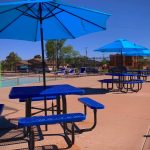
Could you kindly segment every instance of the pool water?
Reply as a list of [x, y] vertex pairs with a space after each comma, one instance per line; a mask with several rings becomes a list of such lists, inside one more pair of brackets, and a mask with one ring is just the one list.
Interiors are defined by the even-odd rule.
[[[0, 81], [0, 87], [9, 87], [25, 84], [27, 84], [39, 82], [43, 82], [43, 81], [42, 77], [21, 77], [19, 78], [5, 79]], [[54, 80], [58, 79], [57, 80], [61, 78], [46, 78], [46, 81]]]

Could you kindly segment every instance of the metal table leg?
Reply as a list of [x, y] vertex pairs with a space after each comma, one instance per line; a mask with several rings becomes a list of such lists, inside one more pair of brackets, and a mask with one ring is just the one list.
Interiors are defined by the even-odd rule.
[[57, 96], [56, 100], [57, 102], [57, 114], [60, 114], [61, 113], [60, 102], [60, 96]]
[[67, 112], [67, 107], [66, 96], [64, 95], [62, 95], [62, 102], [63, 110], [63, 114], [66, 114]]
[[26, 117], [31, 117], [31, 99], [29, 97], [26, 101], [25, 105], [25, 109]]

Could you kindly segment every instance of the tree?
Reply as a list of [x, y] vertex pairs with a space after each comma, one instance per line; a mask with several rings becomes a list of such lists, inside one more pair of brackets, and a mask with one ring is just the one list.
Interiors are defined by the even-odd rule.
[[64, 63], [70, 64], [74, 64], [76, 59], [76, 58], [80, 56], [80, 53], [78, 51], [74, 50], [72, 46], [71, 45], [67, 45], [69, 46], [66, 46], [62, 48], [63, 56], [63, 63], [66, 64]]
[[7, 70], [14, 71], [16, 70], [16, 63], [20, 61], [21, 61], [21, 59], [16, 53], [12, 52], [10, 52], [10, 53], [6, 58], [5, 63], [5, 67]]
[[35, 54], [34, 59], [40, 59], [41, 60], [42, 59], [41, 55], [36, 55]]
[[102, 62], [101, 60], [101, 65], [109, 64], [108, 63], [108, 62], [106, 58], [103, 58]]
[[0, 62], [1, 67], [0, 65], [1, 68], [1, 72], [3, 72], [5, 67], [5, 61], [3, 60], [1, 61]]
[[49, 39], [46, 44], [46, 53], [48, 60], [53, 60], [53, 67], [55, 63], [57, 67], [57, 69], [58, 69], [60, 65], [64, 65], [66, 63], [70, 62], [71, 58], [75, 57], [80, 55], [79, 52], [75, 51], [71, 45], [65, 46], [64, 47], [65, 41], [66, 40], [55, 40], [51, 41]]
[[64, 57], [64, 58], [68, 58], [71, 57], [69, 58], [79, 57], [80, 55], [80, 53], [78, 51], [74, 50], [72, 46], [70, 45], [63, 47], [62, 50]]
[[61, 50], [64, 45], [65, 41], [66, 40], [48, 40], [46, 44], [46, 54], [49, 61], [52, 60], [53, 62], [53, 68], [54, 70], [54, 66], [56, 62], [57, 68], [58, 70], [60, 63], [60, 61], [62, 56], [60, 55], [62, 55]]
[[147, 59], [143, 58], [145, 57], [140, 56], [139, 58], [138, 56], [138, 69], [143, 69], [143, 67], [148, 65], [148, 63]]

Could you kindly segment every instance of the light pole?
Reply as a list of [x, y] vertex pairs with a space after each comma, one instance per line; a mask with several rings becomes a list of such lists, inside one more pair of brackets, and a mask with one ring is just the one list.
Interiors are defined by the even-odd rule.
[[87, 51], [88, 47], [85, 47], [85, 66], [87, 67], [88, 55]]

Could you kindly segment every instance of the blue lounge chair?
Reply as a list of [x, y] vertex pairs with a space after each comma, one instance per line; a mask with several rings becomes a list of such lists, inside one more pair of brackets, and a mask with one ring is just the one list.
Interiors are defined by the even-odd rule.
[[81, 66], [79, 75], [84, 76], [82, 75], [86, 75], [87, 71], [86, 73], [86, 67], [82, 67]]
[[66, 69], [64, 68], [61, 69], [55, 72], [56, 75], [65, 75]]
[[75, 75], [75, 69], [70, 69], [68, 75]]

